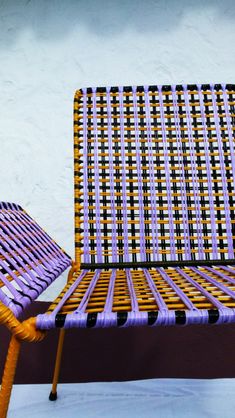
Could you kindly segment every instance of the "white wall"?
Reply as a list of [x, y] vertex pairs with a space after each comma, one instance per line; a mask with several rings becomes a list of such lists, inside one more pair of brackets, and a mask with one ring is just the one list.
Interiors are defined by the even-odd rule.
[[[75, 89], [84, 86], [160, 83], [235, 82], [235, 2], [230, 0], [82, 0], [0, 0], [0, 200], [18, 202], [73, 256], [73, 149], [72, 126], [73, 96]], [[46, 297], [51, 298], [66, 279], [64, 275], [54, 290], [50, 290]]]

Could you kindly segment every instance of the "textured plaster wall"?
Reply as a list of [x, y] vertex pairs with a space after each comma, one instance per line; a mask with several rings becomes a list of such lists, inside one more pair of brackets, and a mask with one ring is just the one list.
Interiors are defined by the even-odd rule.
[[[84, 86], [130, 84], [198, 82], [235, 82], [235, 2], [231, 0], [92, 0], [0, 0], [0, 200], [18, 202], [73, 256], [73, 169], [72, 114], [73, 96], [75, 89]], [[65, 274], [47, 294], [44, 299], [52, 298], [65, 280]]]

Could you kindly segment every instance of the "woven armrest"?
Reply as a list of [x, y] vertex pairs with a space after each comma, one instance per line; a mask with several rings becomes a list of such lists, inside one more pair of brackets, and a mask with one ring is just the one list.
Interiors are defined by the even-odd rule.
[[71, 264], [71, 259], [27, 213], [18, 204], [0, 202], [0, 301], [10, 308], [15, 315], [19, 316], [26, 306], [30, 304], [35, 299]]

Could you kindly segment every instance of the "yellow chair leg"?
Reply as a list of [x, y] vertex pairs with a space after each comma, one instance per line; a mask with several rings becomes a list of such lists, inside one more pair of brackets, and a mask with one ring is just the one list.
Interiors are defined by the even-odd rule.
[[12, 336], [10, 342], [6, 360], [4, 370], [0, 394], [0, 418], [6, 418], [11, 394], [15, 373], [21, 345], [21, 341], [14, 336]]
[[49, 397], [50, 400], [53, 401], [57, 399], [57, 387], [60, 370], [62, 354], [63, 347], [65, 334], [65, 330], [63, 329], [60, 330], [60, 331], [58, 344], [56, 358], [54, 373], [53, 378], [52, 389], [50, 394]]
[[[61, 362], [63, 348], [65, 333], [65, 329], [61, 329], [60, 331], [58, 344], [54, 372], [51, 392], [49, 396], [50, 401], [55, 401], [57, 398], [57, 386], [59, 377]], [[79, 270], [79, 266], [74, 262], [72, 262], [72, 266], [68, 274], [67, 283], [71, 279], [72, 279], [74, 272]]]

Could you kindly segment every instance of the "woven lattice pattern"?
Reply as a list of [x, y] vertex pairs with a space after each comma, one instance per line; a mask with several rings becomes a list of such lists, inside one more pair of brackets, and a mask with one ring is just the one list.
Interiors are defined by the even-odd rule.
[[77, 92], [75, 98], [75, 185], [76, 229], [76, 259], [86, 264], [107, 263], [200, 260], [222, 260], [234, 258], [235, 228], [234, 212], [235, 206], [235, 155], [234, 150], [235, 110], [235, 85], [179, 85], [177, 86], [156, 86], [82, 89]]
[[234, 322], [235, 306], [235, 267], [221, 266], [214, 268], [204, 266], [200, 267], [136, 269], [128, 269], [120, 270], [116, 269], [91, 271], [83, 270], [80, 274], [76, 273], [57, 299], [51, 306], [47, 314], [38, 317], [38, 328], [48, 328], [56, 326], [61, 327], [84, 327], [95, 326], [100, 327], [142, 325], [160, 325], [212, 323]]
[[90, 88], [79, 90], [75, 96], [75, 200], [76, 268], [70, 281], [46, 313], [37, 318], [37, 328], [66, 327], [93, 327], [214, 323], [235, 322], [235, 264], [234, 260], [235, 238], [235, 134], [235, 85], [210, 85], [144, 86], [140, 87]]
[[71, 259], [19, 205], [9, 203], [0, 202], [0, 301], [10, 308], [18, 316], [23, 309], [41, 294], [43, 290], [71, 264]]

